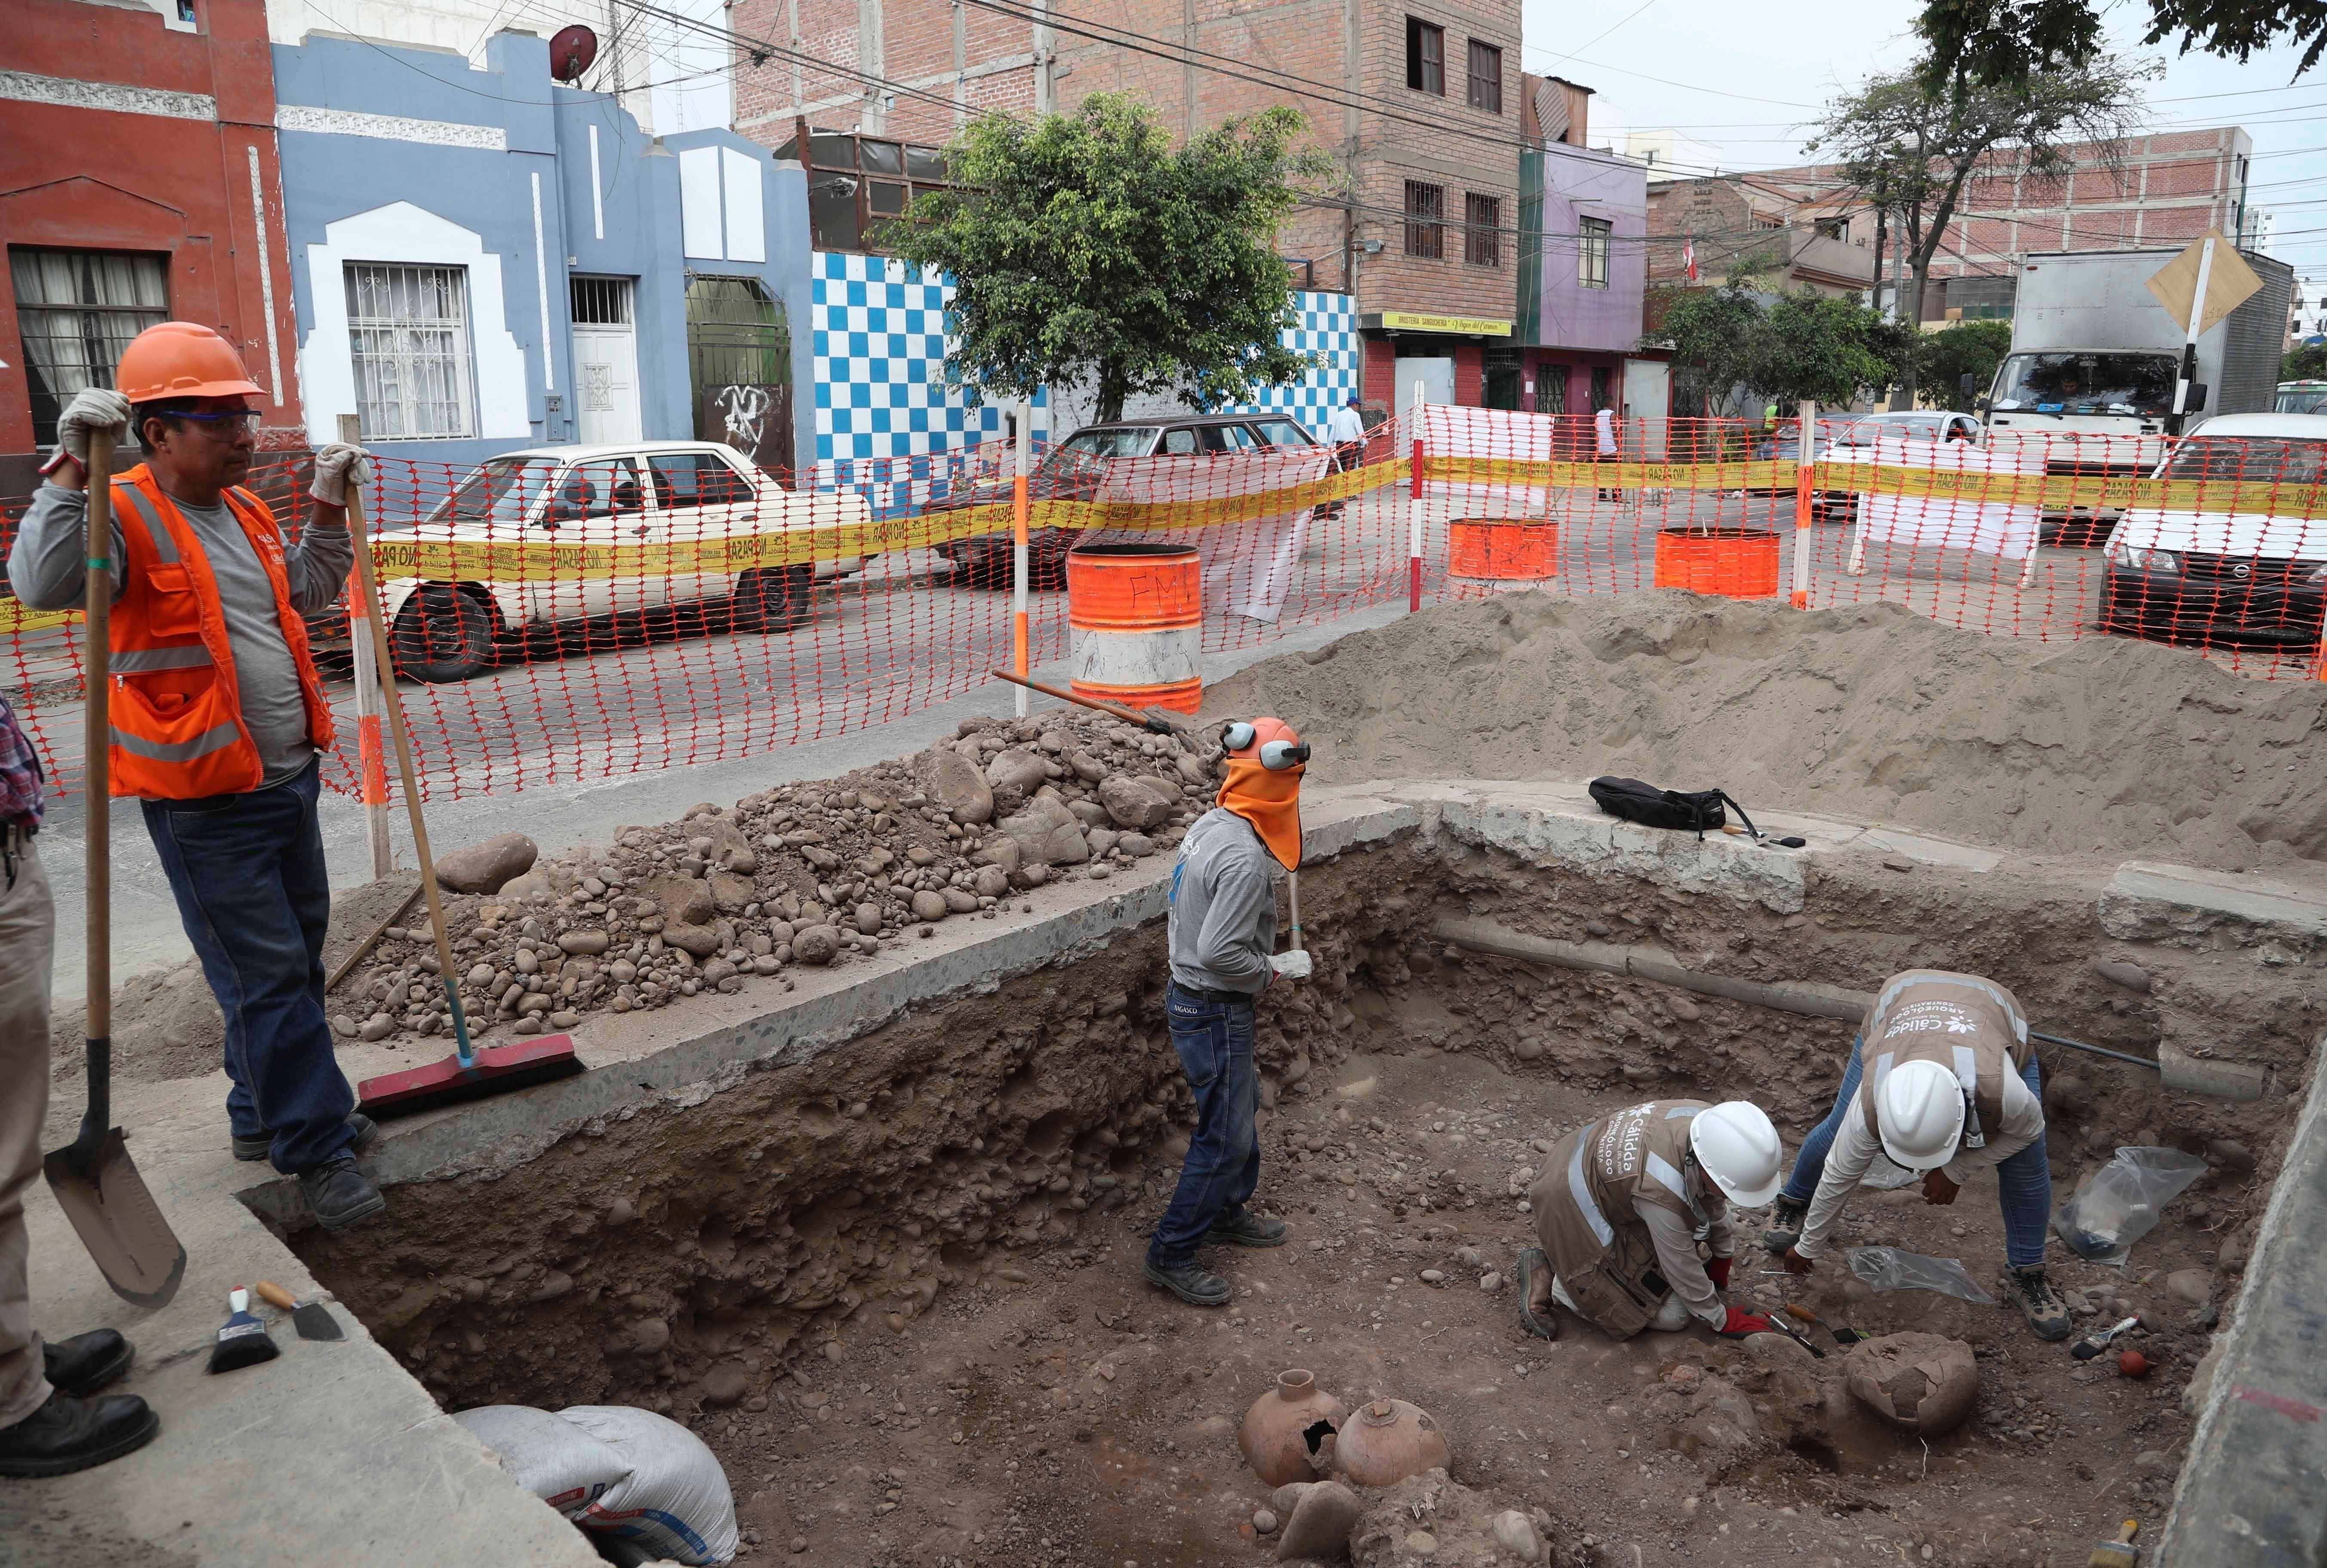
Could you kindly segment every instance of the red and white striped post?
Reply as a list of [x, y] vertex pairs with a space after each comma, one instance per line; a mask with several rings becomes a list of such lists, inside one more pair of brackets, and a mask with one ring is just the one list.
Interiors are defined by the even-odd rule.
[[[1029, 626], [1029, 557], [1031, 419], [1032, 401], [1022, 399], [1017, 406], [1013, 494], [1014, 562], [1014, 668], [1022, 682], [1031, 677]], [[1029, 712], [1029, 690], [1023, 684], [1014, 686], [1015, 716], [1024, 718]]]
[[[392, 874], [394, 867], [380, 714], [382, 708], [378, 661], [372, 646], [370, 617], [363, 612], [357, 598], [362, 593], [361, 574], [351, 567], [346, 587], [350, 643], [353, 664], [360, 801], [364, 810], [372, 877], [375, 881]], [[344, 413], [337, 416], [339, 440], [350, 444], [360, 444], [360, 416]]]
[[1805, 400], [1798, 407], [1798, 468], [1795, 495], [1795, 526], [1791, 602], [1796, 609], [1809, 608], [1811, 583], [1811, 555], [1815, 481], [1817, 406], [1814, 401]]
[[1423, 489], [1425, 468], [1425, 444], [1421, 435], [1422, 408], [1426, 405], [1425, 383], [1416, 380], [1412, 406], [1415, 431], [1411, 450], [1409, 503], [1409, 612], [1417, 612], [1421, 607], [1424, 535]]

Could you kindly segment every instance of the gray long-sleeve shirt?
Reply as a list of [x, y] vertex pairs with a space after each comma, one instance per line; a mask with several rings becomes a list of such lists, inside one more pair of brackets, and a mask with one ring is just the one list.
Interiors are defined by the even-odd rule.
[[[1725, 1323], [1727, 1311], [1696, 1250], [1696, 1232], [1686, 1218], [1661, 1205], [1636, 1199], [1635, 1212], [1649, 1228], [1662, 1273], [1672, 1290], [1694, 1316], [1716, 1330]], [[1693, 1193], [1702, 1209], [1716, 1216], [1706, 1226], [1705, 1238], [1715, 1259], [1734, 1256], [1734, 1230], [1723, 1196], [1708, 1188]]]
[[[223, 502], [207, 509], [175, 501], [201, 546], [216, 582], [238, 685], [243, 720], [257, 748], [266, 784], [297, 774], [313, 755], [297, 667], [280, 625], [270, 583], [251, 542]], [[61, 610], [78, 605], [85, 595], [84, 541], [87, 494], [45, 483], [38, 490], [8, 558], [8, 574], [15, 595], [32, 610]], [[338, 595], [353, 564], [353, 543], [344, 528], [309, 526], [284, 555], [291, 606], [303, 614], [322, 610]], [[122, 514], [117, 509], [112, 520], [111, 559], [125, 564]], [[123, 587], [117, 576], [115, 598]]]
[[1267, 983], [1276, 929], [1276, 904], [1271, 872], [1276, 863], [1248, 821], [1217, 807], [1198, 819], [1183, 838], [1173, 875], [1167, 944], [1172, 979], [1182, 986], [1257, 995]]

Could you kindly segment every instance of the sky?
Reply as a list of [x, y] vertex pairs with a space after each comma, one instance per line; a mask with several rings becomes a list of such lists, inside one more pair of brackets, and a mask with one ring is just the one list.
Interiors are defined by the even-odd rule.
[[[1827, 101], [1874, 72], [1902, 69], [1917, 52], [1911, 25], [1920, 6], [1903, 0], [1789, 0], [1781, 6], [1737, 5], [1734, 0], [1624, 0], [1587, 7], [1565, 0], [1524, 0], [1525, 69], [1537, 74], [1556, 74], [1594, 89], [1593, 128], [1611, 117], [1633, 131], [1669, 126], [1717, 151], [1723, 172], [1779, 167], [1808, 161], [1800, 143]], [[2278, 49], [2242, 65], [2195, 53], [2175, 57], [2169, 43], [2144, 50], [2138, 42], [2149, 7], [2122, 0], [2104, 14], [2112, 42], [2123, 53], [2159, 60], [2167, 70], [2149, 86], [2149, 131], [2241, 125], [2256, 144], [2249, 201], [2273, 213], [2276, 230], [2267, 248], [2306, 279], [2327, 280], [2327, 61], [2295, 79], [2296, 49]]]

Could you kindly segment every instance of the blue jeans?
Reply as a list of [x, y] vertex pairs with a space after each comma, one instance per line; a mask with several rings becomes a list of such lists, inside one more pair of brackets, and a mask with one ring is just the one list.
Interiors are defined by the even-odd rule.
[[[2014, 1269], [2042, 1265], [2051, 1209], [2051, 1183], [2045, 1135], [2042, 1133], [2031, 1145], [1996, 1164], [2000, 1207], [2006, 1231], [2008, 1265]], [[1849, 1060], [1832, 1110], [1825, 1120], [1805, 1138], [1781, 1197], [1806, 1206], [1814, 1196], [1829, 1150], [1862, 1081], [1861, 1041], [1855, 1039]], [[2042, 1104], [2040, 1063], [2033, 1051], [2022, 1079]]]
[[224, 1067], [231, 1081], [227, 1105], [232, 1135], [244, 1139], [273, 1133], [273, 1166], [291, 1175], [346, 1155], [353, 1135], [347, 1121], [356, 1099], [339, 1065], [324, 1010], [322, 951], [330, 913], [330, 892], [317, 812], [319, 770], [313, 761], [292, 779], [249, 792], [192, 799], [142, 801], [145, 817], [184, 925], [225, 1021]]
[[1261, 1159], [1256, 1120], [1258, 1087], [1255, 1064], [1255, 1012], [1250, 1003], [1227, 1004], [1208, 1001], [1174, 985], [1168, 989], [1167, 1012], [1173, 1042], [1197, 1102], [1198, 1121], [1173, 1199], [1152, 1236], [1147, 1260], [1159, 1269], [1175, 1269], [1192, 1264], [1199, 1245], [1215, 1223], [1237, 1218], [1257, 1188]]

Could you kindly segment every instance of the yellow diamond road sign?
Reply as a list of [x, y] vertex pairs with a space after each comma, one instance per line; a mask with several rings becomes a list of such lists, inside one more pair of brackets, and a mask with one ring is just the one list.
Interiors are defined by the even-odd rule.
[[2217, 229], [2201, 237], [2147, 281], [2148, 289], [2178, 324], [2186, 328], [2197, 287], [2202, 252], [2209, 238], [2214, 242], [2212, 259], [2207, 273], [2206, 294], [2198, 330], [2201, 336], [2262, 287], [2261, 280], [2240, 257], [2236, 247]]

